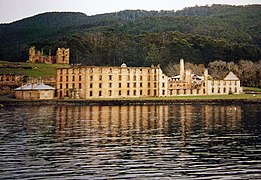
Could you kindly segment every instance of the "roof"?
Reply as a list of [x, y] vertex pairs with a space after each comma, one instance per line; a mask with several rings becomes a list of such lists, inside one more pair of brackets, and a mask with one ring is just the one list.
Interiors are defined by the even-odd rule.
[[239, 80], [239, 79], [234, 73], [230, 71], [228, 75], [223, 79], [226, 80], [231, 80], [229, 81], [234, 80]]
[[41, 83], [42, 84], [27, 84], [18, 88], [14, 89], [17, 91], [22, 90], [54, 90], [56, 89], [52, 87]]

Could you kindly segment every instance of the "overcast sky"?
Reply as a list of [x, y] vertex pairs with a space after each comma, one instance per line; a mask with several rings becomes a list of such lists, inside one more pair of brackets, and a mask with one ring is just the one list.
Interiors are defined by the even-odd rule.
[[48, 12], [58, 11], [77, 12], [82, 12], [88, 15], [92, 15], [119, 11], [127, 9], [155, 10], [180, 10], [186, 7], [191, 7], [197, 5], [225, 4], [240, 5], [257, 4], [261, 4], [261, 0], [0, 0], [0, 23], [8, 23], [28, 17], [41, 13]]

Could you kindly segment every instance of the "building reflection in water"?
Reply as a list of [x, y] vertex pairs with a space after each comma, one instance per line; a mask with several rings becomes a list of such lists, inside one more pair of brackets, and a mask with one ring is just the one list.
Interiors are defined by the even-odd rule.
[[203, 132], [212, 132], [226, 130], [235, 130], [241, 127], [241, 106], [214, 106], [208, 105], [204, 106], [186, 105], [170, 105], [168, 106], [59, 106], [56, 110], [56, 134], [57, 138], [61, 139], [68, 137], [80, 137], [84, 136], [89, 137], [93, 137], [101, 141], [114, 138], [116, 140], [121, 140], [132, 141], [136, 138], [141, 138], [146, 139], [147, 134], [153, 134], [158, 135], [162, 134], [173, 135], [180, 135], [182, 139], [192, 134]]

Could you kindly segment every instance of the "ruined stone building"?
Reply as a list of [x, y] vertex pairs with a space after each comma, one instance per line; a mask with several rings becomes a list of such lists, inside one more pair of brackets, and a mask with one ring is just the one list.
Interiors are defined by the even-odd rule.
[[159, 66], [155, 67], [127, 67], [125, 63], [120, 67], [100, 67], [96, 66], [65, 68], [61, 68], [57, 70], [56, 82], [57, 98], [89, 99], [94, 98], [116, 98], [139, 97], [155, 97], [195, 95], [209, 95], [234, 94], [238, 94], [242, 92], [240, 85], [240, 80], [231, 72], [222, 80], [213, 80], [208, 74], [208, 70], [206, 70], [203, 76], [196, 75], [191, 73], [191, 70], [185, 70], [183, 60], [180, 61], [180, 74], [173, 77], [167, 77], [163, 72]]
[[97, 98], [113, 98], [136, 97], [154, 97], [167, 96], [167, 85], [168, 79], [159, 66], [155, 67], [128, 67], [124, 64], [120, 67], [100, 67], [94, 66], [86, 67], [66, 68], [58, 69], [57, 72], [56, 82], [57, 94], [58, 98], [80, 98], [84, 99]]
[[0, 74], [0, 94], [12, 94], [14, 93], [14, 89], [20, 86], [24, 83], [25, 80], [24, 75], [18, 74]]
[[35, 47], [31, 47], [29, 50], [29, 62], [32, 63], [40, 63], [57, 64], [69, 64], [70, 52], [69, 48], [58, 48], [56, 52], [56, 56], [52, 56], [51, 54], [51, 50], [49, 50], [49, 54], [47, 55], [45, 55], [43, 49], [39, 50], [36, 51]]
[[230, 73], [222, 80], [213, 80], [213, 78], [208, 74], [208, 70], [206, 69], [203, 76], [199, 76], [191, 73], [191, 70], [185, 70], [184, 65], [184, 61], [182, 58], [180, 61], [180, 74], [176, 76], [168, 78], [168, 95], [170, 96], [185, 95], [212, 95], [233, 94], [238, 94], [242, 92], [242, 90], [240, 86], [240, 81], [238, 77], [232, 72], [228, 72]]

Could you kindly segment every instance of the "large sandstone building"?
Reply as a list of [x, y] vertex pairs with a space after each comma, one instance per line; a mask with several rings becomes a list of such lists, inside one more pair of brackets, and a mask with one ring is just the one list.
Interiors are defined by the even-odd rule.
[[159, 66], [155, 67], [128, 67], [124, 64], [120, 67], [97, 67], [93, 66], [87, 67], [67, 68], [59, 69], [57, 71], [56, 85], [57, 89], [57, 94], [58, 98], [77, 98], [87, 99], [94, 98], [113, 98], [136, 97], [154, 97], [167, 96], [167, 87], [168, 79]]
[[38, 62], [41, 63], [58, 64], [69, 64], [70, 54], [70, 52], [69, 48], [58, 48], [56, 52], [56, 56], [51, 56], [51, 50], [49, 50], [49, 54], [47, 55], [45, 55], [43, 49], [35, 51], [35, 47], [31, 47], [29, 50], [29, 61], [30, 63], [34, 63]]
[[97, 98], [116, 98], [139, 97], [158, 97], [188, 95], [210, 95], [233, 94], [237, 94], [241, 93], [240, 80], [231, 72], [222, 80], [214, 80], [208, 75], [208, 71], [205, 70], [204, 76], [193, 75], [190, 70], [185, 70], [183, 59], [180, 62], [180, 74], [173, 77], [167, 77], [163, 72], [159, 66], [153, 67], [127, 67], [125, 63], [120, 67], [102, 67], [92, 66], [84, 67], [62, 68], [57, 70], [56, 83], [57, 97], [60, 98], [85, 99]]

